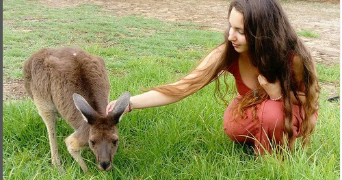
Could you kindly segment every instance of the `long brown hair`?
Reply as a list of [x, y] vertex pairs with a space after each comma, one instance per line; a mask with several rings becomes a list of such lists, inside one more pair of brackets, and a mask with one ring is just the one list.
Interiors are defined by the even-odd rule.
[[[243, 14], [244, 22], [244, 32], [247, 40], [249, 57], [253, 65], [257, 67], [260, 73], [271, 83], [279, 79], [281, 86], [283, 99], [284, 115], [284, 129], [291, 148], [295, 139], [292, 127], [292, 108], [293, 104], [290, 91], [292, 91], [301, 108], [305, 111], [302, 117], [301, 132], [303, 135], [303, 145], [305, 145], [313, 129], [314, 125], [309, 119], [318, 109], [318, 98], [320, 89], [314, 63], [311, 54], [302, 41], [297, 35], [290, 23], [280, 4], [277, 0], [235, 0], [230, 3], [228, 19], [233, 8]], [[237, 59], [239, 55], [228, 40], [228, 29], [225, 34], [225, 41], [219, 46], [224, 45], [224, 51], [220, 52], [216, 48], [209, 53], [200, 63], [210, 54], [213, 53], [221, 53], [220, 59], [204, 69], [195, 69], [188, 74], [195, 73], [198, 75], [192, 78], [181, 78], [181, 83], [164, 85], [153, 88], [151, 89], [173, 96], [177, 96], [184, 97], [192, 94], [205, 86], [214, 80], [216, 81], [216, 94], [222, 98], [226, 103], [225, 96], [229, 90], [226, 78], [228, 73], [223, 73], [226, 87], [223, 92], [220, 87], [219, 76], [229, 68], [233, 61]], [[259, 86], [257, 98], [254, 93], [247, 93], [237, 108], [237, 113], [244, 117], [245, 110], [251, 106], [255, 112], [256, 104], [260, 103], [268, 97], [265, 91]], [[302, 104], [296, 91], [300, 91], [300, 85], [294, 79], [292, 69], [292, 63], [291, 58], [294, 55], [299, 56], [303, 63], [303, 81], [306, 101]]]

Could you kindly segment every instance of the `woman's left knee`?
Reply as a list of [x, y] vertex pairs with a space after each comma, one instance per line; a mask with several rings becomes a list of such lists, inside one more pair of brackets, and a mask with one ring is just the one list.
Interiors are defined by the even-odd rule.
[[283, 110], [283, 105], [281, 101], [277, 101], [267, 100], [262, 104], [261, 109], [262, 107], [259, 117], [263, 127], [267, 127], [269, 129], [274, 129], [281, 128], [283, 124], [284, 119]]

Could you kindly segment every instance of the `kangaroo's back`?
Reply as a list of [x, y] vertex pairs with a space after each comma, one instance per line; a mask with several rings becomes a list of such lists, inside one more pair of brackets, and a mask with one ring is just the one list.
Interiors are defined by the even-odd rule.
[[39, 102], [45, 103], [45, 106], [54, 106], [63, 118], [67, 120], [70, 125], [75, 129], [79, 128], [84, 122], [80, 113], [76, 108], [72, 97], [73, 93], [77, 93], [83, 96], [94, 109], [101, 114], [105, 114], [106, 105], [108, 104], [109, 92], [110, 88], [104, 61], [99, 57], [88, 53], [79, 48], [73, 47], [65, 47], [55, 49], [45, 48], [32, 55], [25, 63], [23, 72], [24, 74], [24, 81], [25, 87], [29, 95], [36, 103]]
[[113, 167], [112, 162], [114, 156], [118, 148], [119, 139], [117, 125], [129, 103], [130, 97], [129, 92], [123, 93], [118, 99], [112, 111], [106, 114], [105, 110], [108, 103], [109, 93], [110, 88], [104, 61], [99, 57], [88, 53], [79, 48], [71, 47], [53, 49], [45, 48], [35, 53], [25, 62], [23, 70], [25, 88], [37, 107], [39, 115], [41, 116], [47, 128], [49, 138], [52, 164], [60, 168], [61, 163], [58, 151], [56, 132], [57, 112], [72, 126], [75, 131], [69, 136], [65, 140], [66, 145], [69, 152], [85, 172], [89, 171], [81, 155], [81, 150], [88, 145], [96, 157], [97, 165], [99, 169], [108, 171]]

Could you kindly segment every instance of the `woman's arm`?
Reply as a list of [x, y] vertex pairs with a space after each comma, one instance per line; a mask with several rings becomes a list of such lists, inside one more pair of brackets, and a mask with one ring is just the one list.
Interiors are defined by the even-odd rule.
[[[298, 96], [300, 101], [304, 104], [306, 100], [305, 94], [304, 91], [305, 87], [303, 83], [303, 64], [302, 60], [299, 56], [295, 56], [293, 60], [293, 64], [294, 80], [296, 81], [297, 85], [299, 88], [296, 92]], [[280, 100], [282, 95], [281, 92], [281, 88], [278, 80], [274, 83], [269, 83], [265, 77], [259, 74], [258, 79], [258, 80], [260, 84], [265, 90], [270, 97], [270, 99], [273, 99]], [[292, 91], [290, 93], [292, 100], [294, 104], [299, 104]]]
[[178, 101], [184, 98], [180, 97], [174, 96], [168, 96], [164, 94], [157, 91], [151, 90], [150, 91], [131, 97], [130, 102], [131, 100], [131, 104], [134, 109], [140, 109], [145, 108], [162, 106], [177, 102]]
[[[166, 95], [157, 91], [153, 90], [150, 90], [150, 91], [134, 96], [131, 97], [130, 100], [131, 101], [130, 108], [139, 109], [153, 107], [162, 106], [177, 102], [186, 97], [187, 96], [176, 96]], [[210, 52], [201, 62], [195, 69], [200, 70], [204, 69], [212, 64], [216, 62], [221, 58], [222, 52], [224, 52], [224, 44], [222, 44]], [[189, 79], [196, 77], [200, 71], [191, 71], [193, 72], [189, 74], [182, 79]], [[113, 101], [108, 104], [106, 109], [107, 113], [112, 110], [114, 106], [116, 101]], [[177, 81], [171, 85], [176, 85], [181, 83], [185, 80], [181, 80]], [[187, 88], [188, 84], [184, 83], [186, 84], [182, 84], [179, 88]], [[129, 111], [128, 107], [125, 112]]]

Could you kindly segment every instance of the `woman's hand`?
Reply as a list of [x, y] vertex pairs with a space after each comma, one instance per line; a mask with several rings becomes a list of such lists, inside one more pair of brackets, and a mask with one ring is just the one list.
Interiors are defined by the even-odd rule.
[[280, 84], [279, 80], [277, 80], [273, 83], [269, 83], [265, 77], [261, 75], [259, 75], [258, 78], [259, 83], [270, 97], [270, 99], [272, 99], [276, 100], [280, 99], [282, 95], [281, 90]]
[[112, 101], [107, 105], [106, 110], [106, 111], [107, 116], [109, 112], [113, 110], [114, 106], [115, 106], [116, 100], [115, 100], [113, 101]]
[[[116, 100], [112, 101], [107, 105], [106, 109], [106, 113], [108, 116], [108, 113], [112, 111], [116, 103]], [[128, 106], [126, 108], [123, 114], [125, 114], [129, 112], [133, 109], [131, 101]]]

